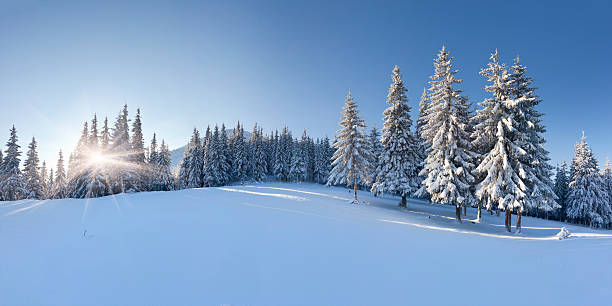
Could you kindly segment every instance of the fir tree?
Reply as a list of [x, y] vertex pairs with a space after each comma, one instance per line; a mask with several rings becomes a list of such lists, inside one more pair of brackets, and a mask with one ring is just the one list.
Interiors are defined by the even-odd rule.
[[581, 140], [575, 147], [575, 156], [572, 162], [572, 180], [569, 185], [570, 189], [569, 195], [567, 201], [566, 213], [568, 218], [576, 223], [587, 224], [593, 227], [598, 227], [607, 226], [610, 222], [612, 215], [609, 200], [609, 196], [604, 185], [604, 181], [600, 173], [596, 159], [595, 159], [583, 133]]
[[100, 142], [100, 150], [105, 151], [109, 149], [111, 135], [110, 135], [108, 123], [108, 119], [105, 117], [103, 128], [101, 133]]
[[560, 167], [557, 167], [557, 171], [555, 177], [555, 182], [554, 191], [558, 199], [557, 201], [561, 207], [558, 212], [559, 218], [563, 222], [566, 218], [565, 212], [567, 208], [567, 200], [569, 193], [569, 180], [567, 168], [565, 161], [563, 161]]
[[296, 182], [301, 182], [305, 180], [306, 172], [306, 165], [304, 157], [304, 152], [302, 147], [300, 143], [296, 140], [293, 146], [293, 150], [291, 156], [291, 160], [288, 178], [290, 182], [291, 181]]
[[145, 161], [144, 146], [144, 139], [142, 131], [142, 125], [141, 118], [140, 109], [138, 109], [132, 125], [132, 136], [131, 140], [130, 147], [132, 154], [132, 160], [138, 164], [142, 165]]
[[42, 193], [42, 195], [41, 199], [45, 199], [48, 198], [49, 192], [49, 175], [45, 160], [43, 161], [41, 166], [39, 175], [40, 177], [40, 181]]
[[92, 150], [97, 150], [99, 146], [98, 125], [97, 117], [95, 113], [94, 116], [91, 122], [90, 131], [89, 141], [89, 145]]
[[368, 136], [369, 151], [371, 152], [370, 167], [370, 173], [369, 175], [371, 184], [375, 181], [376, 177], [376, 170], [381, 166], [379, 163], [381, 154], [384, 150], [384, 147], [381, 141], [381, 137], [380, 133], [376, 127], [373, 125]]
[[514, 119], [517, 124], [514, 128], [524, 132], [524, 138], [520, 140], [525, 143], [524, 148], [526, 152], [523, 157], [523, 162], [529, 169], [529, 175], [525, 181], [528, 189], [528, 195], [526, 199], [526, 206], [548, 213], [549, 212], [560, 207], [556, 201], [557, 197], [553, 190], [553, 183], [551, 179], [553, 167], [549, 163], [549, 152], [544, 148], [545, 140], [543, 136], [546, 130], [542, 123], [542, 116], [544, 115], [535, 109], [542, 102], [535, 93], [536, 88], [532, 87], [533, 81], [531, 77], [526, 76], [527, 70], [525, 66], [521, 65], [518, 56], [512, 68], [512, 73], [509, 77], [510, 87], [510, 95], [516, 105], [521, 107], [515, 107]]
[[28, 147], [28, 151], [26, 154], [26, 159], [24, 163], [24, 171], [23, 175], [24, 179], [24, 183], [25, 198], [32, 199], [43, 199], [43, 185], [38, 166], [39, 162], [38, 154], [37, 149], [37, 143], [34, 137]]
[[359, 111], [356, 103], [353, 99], [349, 90], [342, 113], [344, 117], [340, 123], [341, 128], [337, 133], [333, 146], [336, 150], [332, 158], [332, 162], [333, 168], [329, 176], [327, 185], [344, 184], [353, 187], [354, 202], [357, 203], [357, 189], [358, 179], [366, 183], [370, 183], [370, 167], [371, 153], [364, 134], [365, 124], [363, 120], [359, 116]]
[[258, 128], [256, 123], [253, 128], [252, 137], [253, 152], [252, 167], [252, 176], [254, 181], [260, 182], [265, 180], [267, 175], [267, 164], [266, 160], [264, 143], [263, 134], [263, 130]]
[[406, 90], [401, 79], [400, 71], [399, 67], [395, 66], [392, 78], [393, 82], [390, 87], [388, 95], [387, 102], [390, 106], [384, 111], [384, 121], [382, 142], [384, 147], [384, 150], [380, 157], [376, 180], [372, 187], [373, 193], [380, 193], [387, 192], [393, 194], [399, 194], [402, 198], [399, 206], [406, 207], [406, 197], [414, 193], [419, 188], [417, 143], [411, 131], [412, 121], [410, 115], [410, 108], [407, 103]]
[[9, 201], [18, 200], [23, 198], [25, 194], [24, 185], [24, 181], [22, 173], [20, 169], [20, 155], [21, 157], [20, 147], [17, 143], [18, 140], [16, 127], [15, 129], [14, 125], [10, 131], [10, 135], [4, 157], [0, 169], [0, 192], [4, 200]]
[[423, 183], [423, 187], [431, 197], [432, 201], [444, 204], [452, 204], [456, 206], [456, 218], [461, 223], [461, 206], [470, 205], [473, 201], [471, 188], [474, 183], [474, 178], [471, 173], [474, 168], [475, 153], [472, 152], [469, 123], [469, 112], [470, 106], [465, 97], [461, 96], [462, 91], [453, 87], [457, 84], [461, 84], [462, 80], [456, 78], [457, 70], [452, 69], [452, 59], [444, 46], [434, 61], [435, 71], [431, 78], [430, 101], [426, 114], [422, 119], [421, 136], [426, 142], [429, 147], [425, 165], [420, 175], [426, 177]]
[[195, 188], [202, 187], [203, 185], [204, 156], [201, 142], [200, 133], [195, 127], [189, 143], [186, 148], [183, 160], [180, 166], [179, 177], [179, 183], [182, 188]]
[[67, 177], [66, 172], [64, 166], [64, 160], [62, 151], [60, 149], [59, 153], [59, 157], [57, 162], [56, 169], [55, 178], [53, 184], [54, 188], [53, 189], [53, 198], [57, 199], [66, 197], [66, 183]]
[[505, 223], [507, 232], [511, 232], [511, 211], [515, 208], [518, 212], [517, 231], [520, 231], [520, 215], [530, 202], [526, 200], [528, 189], [526, 182], [531, 176], [530, 167], [526, 161], [527, 148], [528, 144], [525, 140], [527, 136], [527, 131], [520, 129], [515, 114], [525, 108], [524, 101], [511, 99], [509, 95], [510, 89], [510, 83], [508, 73], [504, 65], [500, 64], [497, 51], [491, 55], [491, 61], [487, 67], [480, 72], [491, 83], [485, 87], [485, 91], [492, 93], [492, 97], [481, 103], [482, 109], [477, 112], [478, 123], [475, 130], [476, 144], [482, 146], [484, 137], [490, 137], [489, 133], [494, 133], [494, 138], [493, 146], [489, 152], [485, 151], [481, 162], [474, 172], [485, 177], [476, 187], [476, 194], [479, 199], [486, 201], [488, 209], [495, 207], [505, 211]]

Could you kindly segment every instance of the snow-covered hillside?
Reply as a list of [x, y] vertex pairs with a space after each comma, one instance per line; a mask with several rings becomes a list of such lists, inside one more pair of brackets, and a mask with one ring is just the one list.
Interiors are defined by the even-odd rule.
[[428, 204], [420, 201], [409, 201], [407, 209], [397, 208], [398, 198], [375, 198], [364, 192], [358, 195], [370, 205], [347, 204], [351, 196], [347, 189], [308, 184], [267, 183], [254, 185], [131, 194], [85, 200], [65, 200], [0, 202], [0, 305], [374, 305], [604, 305], [612, 302], [612, 232], [567, 225], [571, 237], [560, 241], [556, 236], [564, 224], [532, 218], [524, 218], [523, 234], [505, 234], [502, 218], [485, 214], [483, 223], [455, 222], [453, 207]]

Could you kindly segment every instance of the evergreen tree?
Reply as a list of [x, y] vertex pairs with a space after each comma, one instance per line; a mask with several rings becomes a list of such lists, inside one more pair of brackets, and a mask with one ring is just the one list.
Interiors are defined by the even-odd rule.
[[429, 147], [424, 167], [420, 174], [425, 177], [420, 194], [425, 195], [423, 188], [431, 196], [431, 200], [438, 203], [456, 205], [456, 218], [461, 223], [461, 206], [470, 205], [473, 201], [471, 186], [475, 183], [471, 171], [475, 168], [473, 160], [476, 156], [471, 147], [469, 112], [470, 107], [466, 97], [461, 96], [462, 91], [453, 87], [457, 84], [461, 84], [462, 80], [456, 78], [457, 70], [452, 69], [452, 59], [444, 46], [434, 61], [435, 70], [430, 82], [430, 103], [422, 120], [420, 135]]
[[4, 157], [1, 165], [0, 166], [0, 193], [2, 194], [2, 198], [6, 201], [10, 201], [22, 199], [25, 195], [23, 174], [20, 169], [20, 155], [21, 157], [20, 147], [17, 143], [18, 140], [16, 127], [15, 129], [14, 125], [10, 131], [10, 135]]
[[376, 127], [373, 125], [368, 136], [369, 150], [371, 152], [370, 167], [370, 173], [369, 175], [371, 184], [375, 181], [377, 172], [375, 171], [381, 167], [379, 163], [381, 154], [384, 150], [384, 147], [381, 141], [381, 137], [380, 133]]
[[495, 136], [492, 149], [485, 153], [475, 172], [485, 177], [476, 187], [476, 196], [487, 203], [488, 210], [493, 206], [505, 211], [505, 223], [507, 232], [511, 232], [511, 211], [515, 209], [518, 211], [517, 218], [517, 231], [520, 231], [520, 217], [526, 205], [531, 203], [526, 200], [528, 188], [526, 182], [531, 176], [530, 167], [525, 161], [527, 142], [525, 141], [527, 134], [525, 130], [520, 129], [515, 114], [525, 108], [524, 101], [514, 100], [509, 96], [510, 86], [509, 78], [505, 65], [500, 64], [497, 51], [491, 55], [491, 61], [487, 67], [480, 72], [490, 83], [484, 90], [494, 95], [481, 103], [482, 109], [477, 112], [478, 123], [474, 132], [477, 136], [475, 140], [477, 145], [491, 132]]
[[184, 155], [184, 158], [181, 164], [179, 174], [179, 183], [182, 188], [195, 188], [202, 187], [203, 185], [204, 156], [201, 142], [200, 133], [195, 127], [189, 143], [186, 148]]
[[557, 197], [553, 190], [553, 183], [551, 179], [553, 167], [549, 163], [549, 152], [544, 148], [545, 140], [543, 136], [546, 130], [542, 123], [542, 116], [544, 115], [535, 109], [542, 102], [535, 93], [536, 88], [532, 87], [533, 81], [531, 77], [526, 76], [527, 70], [525, 66], [521, 65], [518, 56], [512, 68], [512, 73], [509, 77], [510, 87], [510, 95], [516, 105], [521, 107], [515, 107], [514, 119], [517, 123], [516, 129], [524, 131], [524, 138], [520, 140], [525, 143], [525, 147], [526, 153], [523, 157], [523, 162], [529, 169], [530, 176], [525, 180], [528, 189], [527, 206], [547, 213], [560, 207], [556, 201]]
[[100, 142], [100, 150], [105, 151], [109, 149], [111, 135], [110, 135], [108, 123], [108, 119], [105, 117], [103, 128], [101, 133]]
[[26, 159], [24, 163], [24, 170], [23, 174], [24, 180], [24, 193], [25, 198], [32, 199], [43, 199], [43, 181], [41, 178], [38, 165], [39, 161], [37, 149], [37, 143], [34, 137], [28, 147], [28, 151], [26, 155]]
[[610, 222], [612, 215], [612, 210], [610, 209], [609, 196], [604, 185], [604, 181], [599, 172], [599, 168], [596, 159], [595, 159], [583, 133], [581, 140], [575, 147], [575, 156], [572, 162], [572, 180], [569, 185], [570, 190], [567, 201], [566, 213], [568, 218], [574, 222], [583, 224], [587, 224], [593, 227], [598, 227], [607, 226]]
[[234, 129], [232, 137], [230, 139], [231, 165], [232, 176], [233, 180], [238, 182], [242, 182], [247, 180], [248, 168], [248, 154], [247, 147], [244, 136], [244, 131], [242, 127], [238, 121], [236, 128]]
[[293, 139], [289, 131], [288, 127], [285, 126], [278, 140], [276, 151], [274, 173], [278, 180], [283, 181], [289, 181], [289, 174], [291, 162], [291, 155], [293, 151]]
[[94, 114], [94, 116], [91, 122], [90, 131], [89, 141], [89, 145], [93, 150], [97, 150], [99, 146], [98, 127], [98, 123], [96, 114]]
[[263, 130], [258, 128], [256, 123], [253, 128], [252, 137], [253, 152], [252, 167], [252, 176], [255, 181], [260, 182], [265, 180], [267, 175], [267, 159], [265, 155], [265, 147], [263, 136]]
[[561, 207], [558, 211], [559, 220], [563, 221], [567, 218], [565, 212], [567, 208], [567, 200], [569, 193], [569, 180], [566, 163], [563, 161], [560, 167], [557, 167], [557, 171], [555, 177], [555, 182], [554, 191], [558, 199], [557, 201]]
[[390, 106], [384, 111], [384, 121], [382, 142], [384, 147], [384, 150], [380, 157], [376, 180], [372, 187], [373, 193], [379, 193], [388, 192], [394, 194], [399, 194], [402, 198], [400, 206], [406, 207], [406, 197], [414, 193], [419, 188], [417, 143], [411, 131], [412, 121], [410, 115], [410, 108], [407, 103], [406, 90], [401, 79], [400, 70], [398, 66], [394, 66], [392, 78], [393, 82], [390, 87], [388, 95], [387, 102]]
[[50, 168], [47, 184], [46, 198], [51, 199], [53, 199], [55, 190], [55, 183], [54, 178], [55, 176], [53, 168]]
[[608, 158], [606, 158], [605, 166], [603, 171], [602, 174], [604, 184], [604, 188], [606, 192], [608, 195], [608, 205], [609, 209], [608, 218], [608, 226], [612, 225], [612, 168], [611, 166]]
[[354, 202], [357, 203], [357, 188], [358, 180], [368, 183], [370, 182], [370, 167], [371, 153], [364, 133], [365, 125], [364, 121], [359, 116], [359, 111], [356, 103], [353, 99], [349, 90], [343, 110], [343, 118], [340, 124], [341, 128], [337, 133], [333, 146], [336, 150], [332, 158], [332, 162], [333, 168], [329, 176], [327, 184], [345, 184], [353, 187]]
[[64, 160], [62, 151], [60, 149], [59, 153], [59, 157], [57, 162], [54, 182], [53, 198], [57, 199], [66, 197], [66, 185], [67, 177], [64, 166]]
[[49, 195], [49, 176], [47, 167], [45, 161], [43, 161], [41, 166], [39, 175], [40, 177], [40, 181], [42, 193], [41, 199], [47, 199]]
[[293, 146], [293, 150], [291, 156], [291, 160], [288, 178], [290, 182], [291, 181], [296, 182], [301, 182], [305, 180], [306, 172], [306, 165], [304, 157], [304, 152], [302, 146], [296, 139]]
[[145, 161], [144, 146], [144, 139], [142, 131], [142, 125], [141, 118], [140, 109], [137, 109], [136, 115], [132, 124], [132, 131], [131, 146], [130, 146], [132, 154], [132, 160], [138, 164], [143, 165]]
[[171, 167], [171, 155], [167, 145], [164, 140], [162, 140], [159, 152], [157, 152], [155, 159], [150, 163], [154, 165], [155, 173], [154, 179], [151, 184], [153, 190], [161, 191], [165, 191], [174, 190], [174, 178], [172, 174]]

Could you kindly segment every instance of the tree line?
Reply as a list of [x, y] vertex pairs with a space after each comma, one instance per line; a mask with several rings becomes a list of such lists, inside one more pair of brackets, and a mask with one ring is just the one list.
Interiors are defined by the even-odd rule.
[[148, 147], [144, 143], [140, 109], [132, 120], [128, 116], [128, 106], [124, 105], [111, 128], [106, 117], [100, 130], [96, 114], [90, 122], [84, 122], [81, 136], [66, 165], [61, 150], [54, 170], [43, 162], [39, 168], [36, 139], [32, 138], [22, 170], [16, 127], [11, 129], [4, 156], [0, 151], [0, 196], [2, 200], [97, 197], [127, 192], [152, 191], [217, 186], [249, 181], [275, 180], [289, 182], [311, 182], [330, 185], [340, 184], [353, 188], [354, 202], [358, 203], [356, 189], [368, 189], [376, 195], [388, 194], [401, 196], [400, 206], [406, 207], [408, 197], [426, 198], [435, 203], [454, 205], [459, 222], [469, 206], [477, 208], [477, 220], [482, 219], [482, 207], [491, 213], [505, 213], [506, 229], [511, 232], [511, 215], [516, 214], [516, 229], [520, 231], [522, 214], [555, 219], [606, 228], [612, 226], [612, 173], [608, 162], [601, 172], [584, 136], [575, 148], [575, 155], [569, 171], [564, 163], [557, 168], [554, 182], [549, 153], [545, 148], [543, 114], [536, 109], [542, 101], [535, 91], [534, 82], [517, 56], [510, 68], [501, 62], [497, 50], [491, 54], [489, 64], [479, 72], [488, 82], [484, 90], [489, 96], [475, 107], [458, 87], [462, 83], [449, 52], [444, 46], [434, 59], [434, 71], [429, 81], [430, 87], [423, 90], [414, 131], [404, 83], [398, 66], [393, 68], [382, 130], [372, 126], [366, 136], [366, 124], [360, 117], [357, 103], [349, 91], [342, 112], [343, 118], [332, 144], [328, 138], [313, 139], [304, 131], [300, 138], [294, 138], [288, 127], [264, 135], [263, 129], [255, 123], [249, 138], [245, 136], [244, 126], [239, 123], [229, 133], [224, 124], [208, 127], [203, 135], [195, 127], [177, 170], [172, 169], [170, 151], [163, 139], [159, 145], [155, 133]]

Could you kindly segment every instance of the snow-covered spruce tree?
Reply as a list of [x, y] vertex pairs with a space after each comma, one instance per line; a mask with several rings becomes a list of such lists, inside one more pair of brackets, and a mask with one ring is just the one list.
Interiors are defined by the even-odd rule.
[[[609, 223], [612, 223], [612, 167], [608, 158], [606, 156], [606, 159], [604, 169], [602, 172], [603, 179], [604, 183], [604, 187], [608, 195], [608, 204], [610, 208], [611, 215], [609, 217]], [[608, 224], [608, 226], [612, 225], [612, 224]]]
[[23, 174], [20, 169], [20, 155], [21, 157], [20, 147], [17, 143], [18, 140], [16, 128], [13, 126], [10, 131], [10, 135], [4, 157], [1, 165], [0, 166], [0, 193], [2, 194], [2, 198], [6, 201], [10, 201], [22, 199], [25, 195]]
[[274, 174], [279, 181], [289, 181], [289, 174], [291, 162], [291, 155], [293, 151], [293, 138], [286, 125], [283, 129], [278, 141], [275, 159]]
[[296, 138], [294, 142], [291, 158], [290, 167], [288, 177], [289, 181], [296, 182], [301, 182], [305, 181], [306, 171], [306, 165], [303, 148]]
[[418, 166], [418, 145], [414, 136], [411, 131], [412, 121], [410, 115], [410, 108], [407, 103], [406, 90], [401, 79], [400, 70], [398, 66], [394, 66], [392, 78], [393, 82], [390, 87], [388, 95], [387, 102], [390, 106], [384, 111], [384, 120], [382, 141], [384, 150], [379, 159], [379, 168], [377, 172], [376, 180], [372, 187], [372, 192], [379, 194], [386, 192], [400, 195], [402, 199], [399, 206], [406, 207], [406, 197], [417, 191], [419, 187]]
[[47, 199], [49, 192], [48, 194], [49, 187], [48, 182], [49, 184], [49, 175], [45, 160], [43, 161], [39, 172], [41, 188], [42, 194], [41, 199]]
[[227, 185], [231, 180], [232, 171], [231, 167], [232, 165], [231, 154], [228, 145], [228, 137], [226, 129], [224, 124], [222, 124], [220, 132], [219, 140], [218, 145], [218, 152], [221, 163], [220, 162], [219, 175], [219, 181], [220, 185]]
[[46, 197], [48, 199], [52, 199], [54, 195], [55, 187], [55, 183], [54, 178], [55, 176], [53, 168], [50, 168], [49, 173], [47, 184], [47, 188]]
[[109, 149], [111, 135], [110, 134], [108, 124], [108, 119], [105, 117], [103, 128], [100, 137], [100, 149], [103, 153]]
[[558, 211], [557, 215], [560, 221], [565, 221], [566, 217], [565, 212], [567, 208], [567, 198], [569, 194], [569, 180], [567, 166], [564, 160], [556, 170], [555, 180], [554, 191], [558, 199], [557, 203], [562, 207], [556, 211]]
[[609, 197], [604, 185], [604, 181], [599, 171], [598, 165], [586, 140], [583, 132], [580, 142], [575, 145], [575, 156], [572, 162], [572, 180], [569, 185], [570, 190], [567, 202], [566, 214], [568, 219], [574, 222], [582, 224], [587, 224], [593, 227], [600, 227], [608, 225], [612, 216], [612, 211], [610, 208]]
[[429, 147], [424, 167], [420, 174], [425, 177], [423, 185], [433, 202], [445, 204], [452, 204], [456, 206], [456, 218], [461, 223], [461, 207], [469, 205], [474, 201], [471, 188], [474, 183], [474, 178], [471, 173], [475, 167], [474, 160], [476, 156], [471, 147], [469, 114], [470, 105], [465, 97], [461, 96], [462, 91], [454, 88], [456, 84], [460, 84], [462, 80], [456, 78], [457, 70], [452, 69], [452, 59], [444, 46], [434, 61], [435, 70], [430, 82], [431, 86], [429, 98], [430, 103], [424, 116], [420, 134]]
[[314, 182], [321, 184], [326, 184], [331, 170], [331, 156], [330, 153], [332, 150], [328, 137], [326, 137], [322, 140], [317, 140], [317, 143], [315, 147], [315, 159], [314, 178]]
[[183, 161], [181, 162], [178, 180], [181, 188], [197, 188], [203, 186], [203, 177], [204, 163], [203, 159], [204, 155], [202, 150], [200, 134], [198, 130], [195, 127], [190, 141], [185, 150]]
[[67, 177], [64, 164], [64, 160], [62, 150], [60, 150], [58, 160], [56, 165], [56, 169], [55, 176], [53, 184], [53, 198], [57, 199], [66, 198], [66, 189]]
[[416, 127], [416, 140], [418, 144], [418, 161], [419, 165], [417, 170], [419, 174], [421, 181], [421, 187], [416, 191], [415, 195], [419, 197], [429, 199], [430, 195], [428, 194], [426, 189], [422, 183], [425, 178], [427, 178], [420, 174], [425, 166], [425, 160], [427, 157], [427, 151], [429, 147], [425, 138], [423, 138], [423, 128], [426, 123], [426, 117], [428, 113], [429, 102], [426, 88], [423, 88], [423, 90], [419, 104], [419, 112]]
[[221, 142], [222, 140], [218, 126], [215, 126], [212, 136], [207, 148], [205, 167], [204, 172], [206, 186], [221, 186], [227, 184], [228, 180], [226, 169], [227, 161], [226, 157], [221, 150], [222, 146]]
[[240, 124], [240, 122], [238, 122], [236, 127], [233, 132], [229, 140], [229, 145], [231, 157], [231, 176], [233, 181], [239, 182], [243, 182], [247, 180], [248, 164], [248, 156], [247, 145], [245, 141], [244, 132], [243, 128]]
[[256, 123], [253, 128], [252, 136], [252, 140], [251, 140], [253, 148], [252, 151], [253, 156], [252, 161], [252, 177], [254, 181], [260, 182], [266, 180], [268, 166], [267, 166], [264, 141], [263, 136], [263, 130], [259, 128]]
[[357, 194], [357, 185], [359, 180], [368, 183], [370, 182], [370, 167], [371, 153], [364, 133], [365, 125], [364, 121], [360, 118], [358, 107], [349, 90], [342, 112], [343, 116], [340, 124], [341, 128], [337, 133], [333, 146], [336, 150], [332, 158], [332, 169], [328, 179], [327, 185], [344, 184], [348, 187], [353, 186], [354, 203], [358, 203]]
[[543, 136], [546, 130], [542, 123], [542, 114], [535, 108], [542, 102], [536, 94], [533, 85], [533, 79], [526, 75], [527, 70], [525, 66], [521, 65], [519, 58], [517, 57], [512, 67], [512, 72], [509, 77], [510, 85], [510, 97], [515, 100], [515, 104], [520, 107], [515, 107], [514, 119], [517, 123], [517, 129], [525, 132], [522, 140], [525, 144], [526, 153], [523, 157], [525, 165], [529, 167], [530, 176], [525, 180], [528, 190], [528, 194], [526, 200], [526, 207], [543, 212], [547, 214], [552, 211], [561, 207], [556, 201], [557, 197], [553, 190], [553, 183], [551, 179], [553, 167], [549, 163], [549, 152], [544, 148], [545, 140]]
[[108, 167], [110, 174], [110, 184], [113, 194], [117, 194], [130, 191], [133, 191], [130, 185], [130, 176], [127, 170], [130, 163], [130, 145], [129, 126], [128, 109], [126, 104], [116, 117], [110, 138], [108, 153], [114, 156], [115, 162]]
[[369, 173], [370, 181], [370, 188], [376, 178], [376, 171], [381, 165], [379, 164], [380, 156], [384, 150], [384, 147], [381, 141], [381, 137], [380, 133], [376, 127], [377, 126], [372, 126], [369, 134], [367, 139], [369, 147], [369, 151], [371, 152], [370, 157], [370, 175]]
[[172, 174], [171, 163], [171, 156], [170, 151], [167, 145], [163, 139], [160, 146], [160, 150], [157, 156], [156, 160], [158, 172], [156, 182], [158, 189], [155, 190], [165, 191], [174, 190], [174, 178]]
[[89, 197], [90, 181], [92, 175], [93, 165], [90, 165], [90, 161], [88, 155], [90, 151], [89, 146], [89, 132], [88, 123], [85, 122], [80, 139], [79, 140], [76, 148], [72, 155], [72, 160], [70, 164], [70, 174], [68, 178], [67, 189], [67, 196], [74, 198], [84, 198]]
[[497, 51], [491, 55], [491, 61], [485, 69], [481, 70], [481, 74], [491, 83], [485, 87], [485, 91], [492, 93], [492, 97], [486, 99], [481, 103], [482, 109], [477, 112], [478, 123], [475, 128], [475, 141], [477, 145], [486, 137], [494, 137], [493, 146], [490, 151], [485, 151], [482, 160], [474, 172], [485, 177], [476, 185], [476, 195], [480, 201], [485, 201], [488, 209], [493, 206], [505, 211], [505, 223], [507, 232], [511, 232], [511, 212], [514, 208], [518, 211], [517, 218], [517, 231], [520, 231], [520, 223], [521, 213], [530, 202], [526, 200], [528, 189], [525, 181], [531, 177], [530, 166], [526, 160], [527, 131], [523, 130], [516, 120], [515, 114], [525, 107], [524, 100], [515, 100], [510, 97], [510, 83], [508, 73], [504, 65], [500, 64]]
[[125, 179], [129, 187], [129, 191], [137, 192], [147, 190], [149, 189], [145, 160], [145, 156], [144, 139], [142, 131], [142, 122], [140, 109], [137, 109], [136, 115], [132, 123], [132, 132], [129, 145], [129, 154], [127, 158], [129, 162], [129, 167], [125, 167], [122, 169], [124, 173]]
[[28, 147], [28, 150], [26, 154], [26, 159], [24, 163], [24, 170], [23, 174], [24, 180], [24, 193], [25, 198], [32, 199], [43, 199], [43, 181], [40, 175], [39, 168], [39, 161], [37, 149], [37, 143], [34, 137]]

